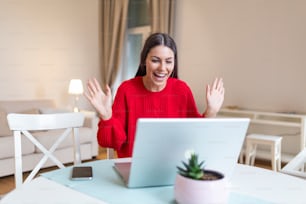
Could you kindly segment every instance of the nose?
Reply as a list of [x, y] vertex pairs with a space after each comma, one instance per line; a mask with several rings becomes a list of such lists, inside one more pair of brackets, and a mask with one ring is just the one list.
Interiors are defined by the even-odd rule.
[[167, 68], [167, 63], [163, 61], [162, 61], [160, 65], [160, 69], [162, 70], [166, 70]]

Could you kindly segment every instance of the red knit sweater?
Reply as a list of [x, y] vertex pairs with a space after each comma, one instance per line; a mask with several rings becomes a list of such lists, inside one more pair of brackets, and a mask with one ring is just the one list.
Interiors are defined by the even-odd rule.
[[122, 83], [118, 89], [112, 108], [113, 112], [112, 118], [108, 120], [100, 120], [97, 136], [99, 145], [103, 147], [109, 147], [117, 150], [118, 157], [131, 157], [132, 153], [136, 126], [137, 118], [172, 118], [195, 117], [204, 117], [198, 111], [191, 91], [187, 84], [180, 80], [172, 78], [168, 79], [166, 87], [161, 92], [150, 92], [143, 86], [142, 77], [136, 77]]

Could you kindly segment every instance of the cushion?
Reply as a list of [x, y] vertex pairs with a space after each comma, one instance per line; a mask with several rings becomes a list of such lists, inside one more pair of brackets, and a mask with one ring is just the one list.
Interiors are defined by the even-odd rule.
[[[5, 158], [9, 158], [14, 157], [14, 137], [12, 136], [8, 136], [6, 137], [0, 137], [0, 157], [1, 159]], [[34, 144], [30, 141], [24, 136], [22, 136], [21, 139], [22, 151], [22, 155], [32, 154], [34, 152], [35, 148], [34, 149]]]
[[40, 108], [39, 111], [41, 114], [48, 114], [61, 113], [65, 113], [72, 112], [66, 109], [50, 108]]
[[12, 131], [9, 128], [7, 120], [7, 115], [6, 111], [5, 111], [1, 109], [0, 110], [0, 136], [10, 136], [12, 135]]
[[[39, 110], [34, 108], [30, 109], [29, 109], [17, 112], [13, 112], [11, 113], [26, 114], [40, 114]], [[13, 134], [12, 130], [11, 132], [8, 126], [8, 123], [7, 126], [8, 130], [9, 130], [9, 134], [7, 134], [8, 132], [4, 132], [6, 133], [2, 135], [3, 136], [13, 135]], [[7, 119], [5, 115], [6, 121], [7, 122]], [[1, 137], [1, 134], [0, 135]]]
[[[62, 130], [50, 130], [43, 132], [36, 132], [31, 134], [45, 147], [45, 148], [50, 149], [51, 147], [59, 136], [59, 135], [63, 133], [64, 129], [60, 129]], [[92, 139], [93, 132], [92, 134], [93, 129], [83, 127], [79, 129], [79, 136], [80, 144], [91, 143], [92, 143], [93, 137]], [[74, 144], [73, 141], [72, 135], [68, 135], [67, 138], [60, 143], [57, 149], [61, 149], [69, 147], [73, 147]], [[35, 147], [35, 152], [41, 152], [41, 150], [37, 147]]]
[[33, 109], [23, 110], [25, 111], [20, 111], [17, 113], [24, 114], [40, 114], [40, 113], [39, 109], [34, 108]]

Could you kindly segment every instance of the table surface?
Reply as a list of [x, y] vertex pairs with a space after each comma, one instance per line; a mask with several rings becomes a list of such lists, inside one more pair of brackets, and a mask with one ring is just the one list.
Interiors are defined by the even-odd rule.
[[[11, 192], [2, 199], [0, 203], [3, 204], [12, 203], [16, 204], [21, 203], [86, 203], [91, 204], [120, 203], [145, 203], [150, 204], [167, 203], [174, 204], [173, 190], [173, 186], [147, 188], [127, 189], [119, 176], [113, 168], [114, 161], [125, 161], [128, 159], [119, 159], [115, 160], [101, 160], [81, 164], [85, 166], [92, 166], [94, 177], [91, 181], [70, 181], [71, 167], [52, 171], [44, 174], [18, 189]], [[306, 203], [306, 196], [304, 196], [306, 189], [306, 180], [261, 168], [237, 164], [233, 176], [229, 182], [230, 192], [229, 204], [233, 203], [237, 204], [241, 203], [256, 204], [274, 203], [291, 204]]]
[[2, 204], [62, 204], [68, 204], [72, 203], [76, 204], [80, 203], [85, 204], [107, 204], [102, 201], [88, 195], [79, 192], [65, 186], [43, 177], [39, 177], [24, 185], [19, 188], [14, 190], [5, 196], [0, 202]]

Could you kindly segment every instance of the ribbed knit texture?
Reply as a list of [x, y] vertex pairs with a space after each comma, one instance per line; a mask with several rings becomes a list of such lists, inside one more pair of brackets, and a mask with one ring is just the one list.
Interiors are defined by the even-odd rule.
[[113, 109], [113, 117], [109, 120], [100, 120], [99, 124], [99, 128], [97, 136], [99, 145], [103, 147], [108, 147], [116, 149], [119, 157], [131, 157], [132, 153], [136, 127], [137, 118], [182, 118], [191, 117], [195, 118], [199, 117], [203, 117], [198, 111], [191, 91], [185, 82], [177, 79], [169, 78], [166, 86], [161, 92], [151, 92], [146, 89], [145, 88], [142, 81], [142, 77], [136, 77], [122, 83], [118, 89], [112, 109]]

